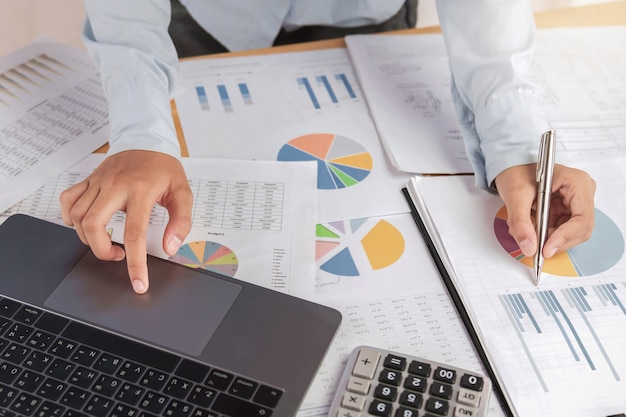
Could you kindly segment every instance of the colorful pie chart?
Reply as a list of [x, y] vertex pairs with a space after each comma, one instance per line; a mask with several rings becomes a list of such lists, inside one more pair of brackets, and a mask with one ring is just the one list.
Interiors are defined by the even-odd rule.
[[339, 189], [353, 186], [364, 180], [371, 173], [373, 166], [373, 161], [371, 156], [364, 147], [357, 142], [346, 137], [328, 133], [318, 133], [301, 136], [290, 141], [281, 148], [276, 159], [280, 161], [318, 161], [318, 189]]
[[[404, 252], [405, 242], [399, 230], [390, 223], [384, 220], [378, 220], [374, 224], [366, 218], [316, 225], [316, 259], [321, 270], [334, 275], [347, 276], [360, 276], [362, 271], [379, 270], [387, 267], [398, 261]], [[358, 257], [357, 253], [364, 254], [364, 257]]]
[[189, 267], [196, 268], [200, 268], [232, 277], [234, 277], [238, 267], [238, 260], [234, 252], [226, 246], [215, 242], [207, 241], [194, 241], [181, 246], [176, 254], [170, 257], [170, 260]]
[[[595, 225], [590, 239], [565, 252], [559, 253], [550, 258], [545, 260], [543, 272], [564, 277], [580, 277], [594, 275], [605, 271], [611, 268], [620, 260], [624, 253], [624, 238], [616, 224], [602, 211], [595, 209]], [[513, 257], [529, 267], [533, 268], [533, 259], [523, 255], [519, 247], [508, 231], [506, 207], [502, 207], [496, 215], [494, 222], [494, 229], [496, 237], [502, 247]]]

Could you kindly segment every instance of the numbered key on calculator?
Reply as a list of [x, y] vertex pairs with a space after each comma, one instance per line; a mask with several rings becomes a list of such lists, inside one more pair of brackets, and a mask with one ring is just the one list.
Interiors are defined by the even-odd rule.
[[487, 413], [487, 408], [492, 387], [491, 381], [487, 377], [475, 372], [409, 355], [367, 346], [361, 346], [354, 349], [348, 359], [330, 410], [329, 417], [365, 417], [369, 416], [390, 417], [484, 417]]

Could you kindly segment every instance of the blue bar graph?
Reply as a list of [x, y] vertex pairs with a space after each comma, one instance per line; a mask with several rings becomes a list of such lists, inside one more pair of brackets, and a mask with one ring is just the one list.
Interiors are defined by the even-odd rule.
[[247, 85], [246, 83], [239, 83], [238, 85], [240, 92], [245, 104], [248, 105], [252, 105], [253, 101]]
[[204, 111], [210, 110], [210, 107], [206, 93], [206, 92], [203, 86], [197, 86], [195, 89], [201, 109]]
[[[511, 323], [511, 328], [515, 333], [530, 365], [544, 391], [548, 392], [550, 387], [543, 374], [551, 375], [551, 366], [545, 359], [552, 355], [545, 351], [544, 344], [548, 342], [552, 349], [564, 353], [560, 356], [555, 356], [563, 365], [580, 372], [609, 372], [616, 381], [622, 380], [612, 360], [610, 351], [612, 346], [609, 340], [604, 326], [597, 327], [597, 323], [605, 324], [608, 317], [617, 326], [626, 326], [626, 310], [623, 302], [620, 298], [620, 289], [613, 283], [594, 285], [587, 289], [581, 286], [564, 288], [557, 291], [548, 290], [532, 292], [524, 295], [519, 293], [502, 295], [498, 297]], [[617, 309], [617, 315], [611, 313], [610, 309]], [[559, 350], [555, 343], [563, 344]], [[569, 366], [567, 361], [568, 356], [571, 361]], [[622, 352], [612, 352], [618, 355]]]
[[223, 107], [226, 112], [233, 112], [233, 109], [232, 104], [225, 85], [221, 84], [216, 86], [217, 87], [221, 102]]
[[322, 84], [325, 88], [327, 91], [332, 102], [336, 104], [339, 102], [329, 82], [327, 77], [325, 75], [321, 75], [316, 77], [317, 82]]
[[306, 77], [298, 77], [297, 80], [298, 84], [304, 87], [306, 90], [313, 105], [315, 109], [321, 109], [320, 103], [319, 102], [313, 90], [309, 81]]
[[350, 97], [351, 98], [355, 99], [357, 97], [349, 81], [344, 73], [340, 73], [335, 75], [335, 78], [343, 83]]

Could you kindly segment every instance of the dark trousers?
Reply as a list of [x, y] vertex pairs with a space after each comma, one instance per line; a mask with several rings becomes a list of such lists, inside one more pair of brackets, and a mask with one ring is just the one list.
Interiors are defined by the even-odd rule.
[[[328, 26], [307, 26], [291, 32], [281, 30], [274, 42], [274, 45], [280, 45], [343, 37], [352, 34], [365, 34], [412, 28], [416, 27], [417, 17], [417, 6], [418, 0], [407, 0], [398, 13], [385, 22], [375, 25], [371, 25], [349, 28], [343, 28]], [[172, 18], [169, 28], [169, 33], [173, 40], [180, 58], [217, 53], [228, 52], [226, 48], [194, 21], [185, 8], [178, 0], [171, 0], [172, 8]]]

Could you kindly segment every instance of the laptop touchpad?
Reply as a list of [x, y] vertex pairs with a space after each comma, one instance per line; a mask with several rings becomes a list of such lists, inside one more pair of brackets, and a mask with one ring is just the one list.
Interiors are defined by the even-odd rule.
[[70, 316], [120, 332], [130, 336], [190, 355], [199, 356], [242, 289], [240, 285], [213, 277], [154, 258], [149, 258], [150, 289], [146, 294], [138, 295], [133, 292], [128, 276], [125, 262], [104, 262], [96, 259], [92, 252], [88, 252], [48, 298], [44, 304], [48, 308], [62, 312]]

